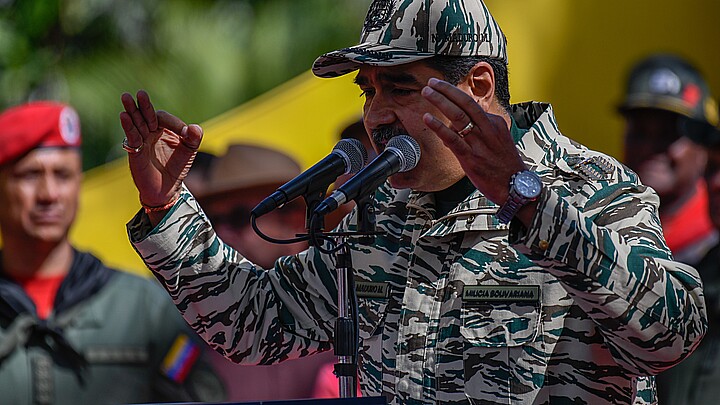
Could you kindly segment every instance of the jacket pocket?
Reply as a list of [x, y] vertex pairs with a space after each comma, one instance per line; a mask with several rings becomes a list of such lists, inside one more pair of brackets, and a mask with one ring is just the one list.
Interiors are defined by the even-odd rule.
[[359, 317], [358, 333], [361, 339], [366, 340], [382, 332], [382, 328], [380, 326], [384, 323], [388, 301], [387, 299], [367, 298], [358, 298], [358, 319]]
[[483, 303], [463, 303], [461, 333], [464, 338], [471, 346], [484, 347], [513, 347], [522, 345], [535, 340], [539, 332], [540, 303], [525, 303], [485, 302]]
[[510, 398], [521, 398], [523, 393], [533, 393], [538, 385], [542, 385], [535, 372], [539, 371], [543, 374], [546, 364], [540, 339], [540, 303], [493, 302], [463, 303], [461, 333], [464, 339], [463, 352], [463, 370], [466, 395], [471, 403], [493, 403], [500, 402], [509, 403]]

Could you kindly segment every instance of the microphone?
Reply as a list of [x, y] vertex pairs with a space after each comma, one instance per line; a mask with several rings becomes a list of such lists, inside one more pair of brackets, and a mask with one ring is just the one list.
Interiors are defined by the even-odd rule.
[[302, 173], [278, 188], [277, 190], [258, 204], [251, 212], [256, 218], [268, 213], [288, 202], [300, 196], [316, 191], [323, 191], [342, 174], [355, 173], [361, 169], [367, 159], [367, 152], [362, 142], [356, 139], [342, 139], [335, 146], [330, 154]]
[[389, 140], [384, 151], [365, 167], [336, 190], [315, 208], [314, 215], [325, 215], [335, 210], [340, 205], [348, 201], [372, 192], [380, 186], [388, 177], [397, 172], [405, 172], [415, 168], [420, 158], [420, 146], [413, 138], [407, 135], [398, 135]]

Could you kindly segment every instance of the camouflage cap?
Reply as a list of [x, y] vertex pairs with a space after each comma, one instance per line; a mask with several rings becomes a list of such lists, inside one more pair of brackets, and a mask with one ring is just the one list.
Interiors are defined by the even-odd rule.
[[641, 108], [653, 108], [674, 112], [691, 119], [714, 126], [718, 125], [718, 107], [717, 103], [710, 93], [709, 88], [699, 71], [687, 61], [675, 55], [657, 54], [644, 59], [635, 65], [630, 74], [627, 84], [625, 100], [619, 107], [621, 112]]
[[437, 55], [460, 56], [486, 56], [500, 59], [507, 62], [506, 39], [500, 28], [481, 0], [446, 0], [440, 1], [418, 0], [374, 0], [370, 6], [363, 27], [359, 45], [330, 52], [321, 56], [314, 62], [312, 70], [315, 75], [321, 77], [336, 77], [355, 71], [363, 64], [378, 66], [390, 66], [408, 63], [428, 58]]

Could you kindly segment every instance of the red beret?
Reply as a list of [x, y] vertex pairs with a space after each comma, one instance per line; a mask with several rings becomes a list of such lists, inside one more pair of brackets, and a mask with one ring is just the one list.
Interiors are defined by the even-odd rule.
[[79, 147], [81, 143], [80, 121], [76, 112], [72, 107], [61, 103], [48, 101], [38, 101], [20, 105], [9, 109], [0, 114], [0, 165], [18, 158], [34, 149], [42, 147]]

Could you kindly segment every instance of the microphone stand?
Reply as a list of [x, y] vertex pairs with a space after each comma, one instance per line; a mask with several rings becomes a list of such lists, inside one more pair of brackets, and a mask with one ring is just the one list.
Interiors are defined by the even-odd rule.
[[[334, 343], [334, 353], [337, 357], [337, 362], [334, 366], [334, 371], [338, 379], [340, 398], [352, 398], [357, 397], [357, 363], [358, 341], [356, 319], [357, 311], [351, 255], [347, 241], [343, 240], [339, 251], [336, 257], [337, 262], [338, 294], [337, 298], [338, 310], [338, 317], [335, 324]], [[343, 239], [348, 238], [343, 235]]]
[[[358, 309], [353, 268], [348, 238], [357, 236], [360, 244], [368, 245], [373, 243], [376, 234], [374, 200], [371, 195], [358, 196], [354, 200], [357, 207], [357, 232], [337, 232], [323, 233], [324, 217], [314, 212], [325, 195], [325, 191], [315, 191], [303, 194], [306, 204], [306, 221], [307, 235], [297, 235], [298, 238], [290, 240], [278, 240], [263, 234], [255, 222], [256, 216], [251, 215], [251, 223], [257, 234], [267, 241], [274, 243], [286, 243], [303, 240], [308, 240], [310, 246], [314, 247], [326, 254], [335, 255], [337, 266], [337, 285], [338, 291], [337, 298], [338, 316], [334, 328], [334, 354], [338, 357], [338, 361], [335, 365], [334, 370], [339, 382], [339, 390], [340, 398], [350, 398], [357, 397], [358, 341]], [[339, 237], [340, 242], [330, 249], [325, 249], [320, 241], [321, 236], [328, 237]]]
[[[335, 373], [338, 377], [340, 399], [357, 397], [358, 346], [359, 342], [358, 331], [358, 309], [353, 266], [349, 247], [347, 240], [351, 235], [341, 235], [341, 248], [336, 255], [338, 275], [338, 319], [336, 320], [334, 342], [334, 352], [338, 359], [335, 369]], [[358, 229], [356, 234], [361, 244], [368, 245], [372, 243], [376, 234], [374, 205], [372, 197], [368, 195], [357, 199], [356, 203], [358, 216]]]
[[[349, 237], [359, 237], [358, 241], [362, 244], [371, 244], [377, 234], [375, 227], [375, 212], [372, 195], [355, 198], [357, 209], [357, 232], [337, 232], [323, 233], [321, 226], [316, 226], [321, 217], [310, 212], [310, 204], [308, 208], [309, 226], [310, 244], [324, 253], [335, 255], [337, 266], [337, 300], [338, 316], [335, 323], [333, 340], [334, 346], [334, 352], [338, 360], [334, 367], [334, 372], [338, 379], [340, 398], [350, 398], [357, 397], [358, 343], [358, 308], [350, 247], [348, 241]], [[319, 235], [338, 237], [340, 242], [333, 248], [325, 249], [319, 241]]]

